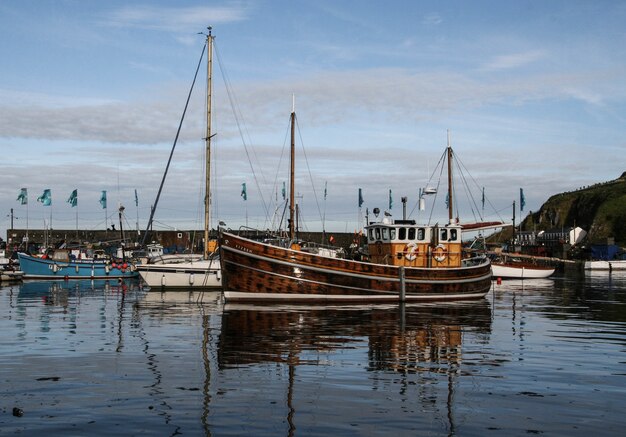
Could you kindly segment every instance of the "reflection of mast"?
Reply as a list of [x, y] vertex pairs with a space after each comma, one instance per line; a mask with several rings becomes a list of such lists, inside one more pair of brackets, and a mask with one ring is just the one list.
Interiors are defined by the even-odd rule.
[[287, 403], [288, 411], [287, 421], [289, 425], [289, 431], [288, 435], [291, 437], [295, 434], [295, 430], [296, 428], [293, 421], [295, 413], [295, 410], [292, 403], [293, 399], [293, 388], [295, 376], [295, 363], [296, 359], [292, 351], [290, 350], [288, 360], [288, 368], [289, 380], [287, 398]]
[[210, 378], [211, 380], [210, 362], [208, 354], [209, 334], [210, 325], [209, 322], [209, 315], [205, 315], [201, 306], [200, 307], [202, 314], [202, 326], [203, 330], [202, 349], [202, 355], [205, 373], [205, 377], [203, 387], [203, 411], [201, 419], [205, 434], [205, 435], [210, 436], [210, 430], [208, 420], [210, 400], [211, 400], [210, 391]]

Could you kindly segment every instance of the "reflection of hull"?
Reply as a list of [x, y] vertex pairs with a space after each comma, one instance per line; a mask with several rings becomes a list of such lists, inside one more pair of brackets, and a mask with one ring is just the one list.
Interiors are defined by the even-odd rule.
[[[288, 303], [307, 301], [331, 302], [336, 301], [360, 303], [367, 302], [396, 302], [400, 299], [401, 281], [400, 268], [396, 266], [331, 258], [296, 250], [287, 249], [258, 242], [223, 232], [220, 241], [224, 293], [226, 301], [257, 301], [278, 300]], [[485, 297], [491, 286], [490, 262], [485, 261], [479, 264], [465, 267], [405, 267], [403, 277], [406, 301], [424, 301], [474, 299]]]
[[130, 289], [136, 289], [138, 284], [137, 280], [127, 279], [121, 281], [117, 279], [113, 280], [86, 280], [81, 280], [68, 281], [60, 280], [25, 280], [19, 286], [19, 298], [26, 298], [46, 295], [50, 293], [65, 292], [76, 292], [82, 295], [93, 292], [101, 294], [104, 291], [127, 291]]
[[217, 288], [221, 287], [221, 279], [220, 264], [218, 260], [199, 260], [199, 261], [179, 263], [147, 264], [137, 266], [137, 269], [143, 281], [150, 287], [154, 289], [196, 289]]
[[492, 265], [493, 278], [505, 278], [528, 279], [547, 278], [555, 272], [555, 268], [549, 267], [544, 267], [531, 264], [521, 263], [494, 263]]
[[586, 261], [584, 265], [584, 270], [626, 270], [626, 260], [616, 260], [612, 261]]
[[124, 264], [119, 266], [106, 260], [75, 260], [66, 262], [35, 257], [22, 253], [18, 253], [20, 268], [24, 273], [24, 279], [102, 279], [117, 278], [127, 278], [136, 277], [137, 273], [132, 265]]
[[218, 354], [219, 366], [241, 365], [266, 362], [288, 362], [296, 364], [306, 359], [305, 351], [326, 351], [345, 347], [353, 342], [362, 342], [363, 336], [368, 338], [372, 366], [378, 368], [383, 367], [389, 370], [421, 370], [426, 364], [431, 370], [439, 364], [461, 361], [461, 344], [464, 331], [488, 335], [491, 331], [491, 307], [485, 299], [477, 302], [464, 304], [445, 304], [390, 306], [326, 306], [322, 307], [248, 306], [227, 303], [224, 308]]

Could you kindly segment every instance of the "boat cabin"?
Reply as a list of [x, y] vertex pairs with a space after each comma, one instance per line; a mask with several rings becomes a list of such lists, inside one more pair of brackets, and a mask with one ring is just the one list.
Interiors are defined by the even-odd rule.
[[393, 220], [386, 218], [381, 222], [373, 222], [366, 226], [370, 261], [379, 264], [412, 267], [460, 267], [462, 262], [461, 225], [451, 223], [443, 226], [417, 225], [414, 220]]

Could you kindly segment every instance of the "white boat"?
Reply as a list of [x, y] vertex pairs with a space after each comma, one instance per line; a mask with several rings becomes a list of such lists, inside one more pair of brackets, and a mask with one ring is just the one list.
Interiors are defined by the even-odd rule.
[[555, 267], [539, 266], [531, 263], [521, 262], [508, 262], [506, 263], [492, 262], [491, 266], [493, 278], [531, 279], [546, 278], [550, 276], [555, 272]]
[[205, 144], [206, 150], [205, 183], [206, 193], [205, 197], [204, 226], [204, 253], [200, 255], [163, 255], [152, 258], [150, 262], [138, 266], [137, 270], [143, 281], [152, 289], [163, 290], [163, 289], [216, 288], [221, 287], [221, 268], [218, 254], [215, 250], [216, 246], [209, 241], [210, 217], [210, 176], [211, 126], [212, 61], [213, 38], [210, 27], [206, 42], [207, 52], [207, 89], [206, 110], [207, 118]]
[[603, 260], [594, 260], [592, 261], [585, 261], [584, 268], [586, 270], [626, 270], [626, 260], [613, 260], [609, 261]]

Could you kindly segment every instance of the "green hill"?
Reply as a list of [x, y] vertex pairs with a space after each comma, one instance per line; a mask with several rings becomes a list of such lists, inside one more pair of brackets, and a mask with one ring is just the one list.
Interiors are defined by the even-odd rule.
[[554, 195], [547, 200], [538, 211], [533, 213], [524, 219], [522, 229], [530, 229], [534, 227], [538, 230], [560, 229], [577, 226], [588, 232], [587, 243], [606, 244], [608, 238], [613, 238], [616, 245], [626, 246], [626, 171], [618, 179], [582, 188], [578, 190]]

